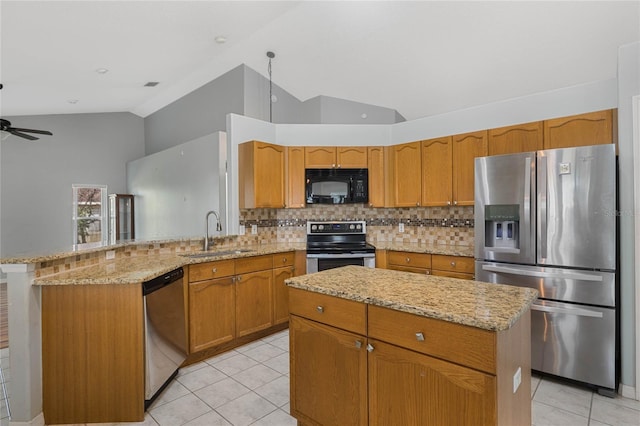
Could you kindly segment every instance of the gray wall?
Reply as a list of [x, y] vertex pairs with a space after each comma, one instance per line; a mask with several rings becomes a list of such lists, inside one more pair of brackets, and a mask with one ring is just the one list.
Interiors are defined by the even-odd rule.
[[[332, 97], [326, 96], [320, 96], [321, 112], [321, 118], [320, 123], [325, 124], [392, 124], [396, 123], [399, 115], [396, 110]], [[366, 113], [365, 119], [361, 116]], [[399, 120], [404, 122], [404, 119]]]
[[1, 194], [0, 217], [0, 258], [33, 253], [46, 253], [51, 251], [70, 250], [73, 244], [72, 221], [72, 184], [98, 184], [107, 185], [109, 193], [126, 192], [126, 162], [144, 156], [144, 134], [143, 119], [129, 113], [103, 113], [94, 114], [51, 115], [8, 117], [14, 126], [19, 127], [50, 130], [54, 136], [42, 136], [40, 140], [32, 142], [12, 136], [1, 142], [0, 159], [0, 186]]
[[149, 155], [182, 143], [187, 142], [212, 133], [226, 130], [226, 114], [231, 113], [244, 114], [244, 65], [240, 65], [212, 81], [148, 116], [144, 119], [145, 139], [145, 153]]
[[620, 273], [621, 295], [621, 323], [622, 383], [632, 386], [640, 386], [635, 380], [637, 355], [635, 346], [636, 342], [635, 327], [639, 326], [635, 320], [635, 291], [637, 291], [635, 280], [635, 266], [634, 216], [640, 213], [634, 211], [634, 201], [640, 194], [634, 194], [634, 176], [633, 115], [632, 98], [640, 94], [640, 42], [620, 47], [618, 62], [618, 128], [619, 170], [620, 235]]

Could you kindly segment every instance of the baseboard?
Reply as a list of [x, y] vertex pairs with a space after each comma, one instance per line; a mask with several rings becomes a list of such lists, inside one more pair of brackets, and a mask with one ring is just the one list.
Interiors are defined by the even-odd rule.
[[28, 422], [23, 422], [11, 421], [9, 422], [9, 426], [45, 426], [45, 423], [43, 413], [38, 414], [35, 418]]
[[629, 386], [628, 385], [620, 384], [619, 391], [622, 396], [626, 398], [634, 399], [635, 400], [637, 399], [636, 395], [636, 391], [635, 387]]

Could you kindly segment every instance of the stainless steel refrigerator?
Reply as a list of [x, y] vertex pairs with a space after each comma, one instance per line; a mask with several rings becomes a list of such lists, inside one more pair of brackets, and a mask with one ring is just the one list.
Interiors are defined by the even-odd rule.
[[477, 158], [475, 162], [475, 234], [476, 280], [535, 288], [541, 293], [532, 307], [532, 369], [597, 386], [599, 391], [606, 394], [617, 388], [619, 371], [618, 364], [617, 295], [616, 266], [617, 262], [616, 161], [614, 145], [599, 145]]

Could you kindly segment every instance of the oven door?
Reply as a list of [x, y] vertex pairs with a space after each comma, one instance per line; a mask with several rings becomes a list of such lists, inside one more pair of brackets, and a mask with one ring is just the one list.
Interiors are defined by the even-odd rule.
[[307, 274], [349, 265], [355, 265], [375, 268], [375, 253], [345, 253], [343, 254], [307, 254]]

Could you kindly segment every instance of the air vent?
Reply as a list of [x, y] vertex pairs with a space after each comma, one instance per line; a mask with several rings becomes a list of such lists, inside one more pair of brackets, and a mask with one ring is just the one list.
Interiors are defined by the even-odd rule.
[[159, 83], [160, 82], [155, 82], [151, 81], [144, 84], [144, 87], [154, 87], [158, 85]]

